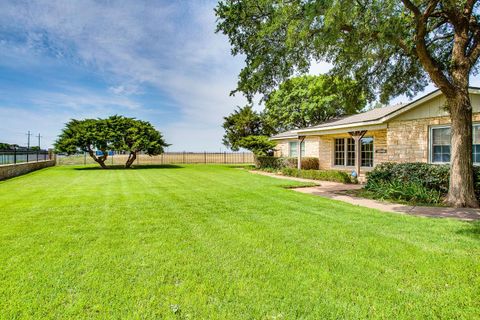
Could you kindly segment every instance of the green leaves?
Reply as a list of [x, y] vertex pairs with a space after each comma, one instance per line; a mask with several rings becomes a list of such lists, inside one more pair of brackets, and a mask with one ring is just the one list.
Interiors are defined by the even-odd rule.
[[[282, 83], [291, 77], [308, 71], [309, 65], [314, 61], [328, 61], [334, 65], [330, 73], [343, 78], [352, 78], [361, 85], [365, 97], [370, 101], [380, 98], [384, 103], [392, 96], [402, 94], [413, 95], [424, 87], [430, 80], [415, 52], [416, 29], [416, 20], [413, 14], [403, 5], [402, 1], [388, 0], [362, 1], [332, 1], [312, 0], [302, 1], [258, 0], [226, 0], [219, 3], [215, 11], [218, 19], [217, 30], [229, 38], [232, 48], [232, 54], [245, 56], [245, 66], [240, 73], [237, 89], [250, 98], [257, 92], [267, 96]], [[440, 5], [428, 18], [428, 34], [425, 36], [430, 54], [442, 71], [448, 73], [452, 55], [452, 25], [449, 21], [443, 22], [445, 15]], [[431, 1], [417, 1], [420, 10], [424, 11]], [[473, 26], [469, 32], [473, 40]], [[446, 1], [440, 1], [444, 6]], [[462, 11], [457, 8], [457, 13]]]
[[251, 135], [253, 136], [248, 136], [243, 138], [239, 140], [239, 146], [246, 149], [252, 151], [256, 155], [263, 155], [261, 156], [267, 155], [273, 153], [276, 143], [270, 140], [268, 136], [255, 136]]
[[236, 152], [242, 147], [243, 147], [240, 141], [244, 138], [250, 136], [265, 135], [269, 134], [265, 130], [261, 115], [252, 109], [252, 106], [247, 105], [243, 107], [239, 107], [230, 115], [224, 118], [223, 128], [225, 129], [225, 133], [223, 137], [223, 144]]
[[135, 153], [143, 151], [149, 155], [157, 155], [163, 153], [164, 147], [169, 146], [163, 139], [162, 134], [158, 131], [148, 122], [116, 115], [106, 119], [111, 129], [111, 144], [112, 150], [121, 151], [125, 151]]
[[280, 85], [278, 89], [272, 92], [266, 101], [265, 114], [265, 121], [278, 132], [301, 128], [319, 124], [332, 118], [356, 113], [365, 107], [366, 100], [359, 85], [354, 81], [347, 79], [344, 80], [337, 77], [322, 75], [320, 76], [304, 76], [289, 79]]

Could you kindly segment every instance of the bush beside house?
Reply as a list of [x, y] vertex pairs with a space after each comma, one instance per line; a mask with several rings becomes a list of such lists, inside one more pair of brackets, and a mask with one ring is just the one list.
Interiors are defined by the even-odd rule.
[[[372, 171], [367, 174], [367, 182], [365, 189], [373, 198], [389, 200], [394, 200], [422, 204], [439, 204], [448, 193], [450, 169], [449, 165], [439, 165], [424, 163], [383, 163], [376, 166]], [[476, 196], [480, 199], [480, 168], [474, 167], [474, 175]]]
[[348, 173], [342, 171], [332, 170], [318, 170], [319, 166], [318, 158], [312, 157], [303, 157], [301, 165], [303, 170], [297, 170], [297, 158], [274, 157], [268, 156], [257, 156], [255, 162], [257, 170], [258, 169], [266, 171], [273, 171], [280, 172], [284, 175], [289, 176], [308, 179], [339, 182], [344, 183], [350, 183], [354, 182]]
[[[293, 157], [283, 157], [261, 156], [257, 156], [255, 160], [255, 164], [257, 169], [276, 169], [280, 170], [284, 168], [297, 168], [298, 159]], [[301, 164], [303, 170], [314, 170], [319, 168], [319, 162], [318, 158], [312, 157], [302, 157]]]
[[333, 170], [300, 170], [293, 168], [283, 168], [281, 172], [283, 175], [301, 178], [308, 179], [337, 182], [344, 183], [354, 183], [357, 181], [352, 180], [351, 176], [347, 173], [343, 171]]

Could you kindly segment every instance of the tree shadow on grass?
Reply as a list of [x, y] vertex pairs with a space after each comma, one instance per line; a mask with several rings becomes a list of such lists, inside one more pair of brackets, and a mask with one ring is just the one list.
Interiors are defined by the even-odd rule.
[[468, 223], [467, 227], [461, 229], [457, 231], [457, 234], [466, 235], [474, 238], [475, 239], [480, 240], [480, 220], [476, 220], [478, 221], [475, 221]]
[[185, 168], [182, 166], [175, 165], [169, 164], [165, 164], [163, 165], [143, 165], [131, 166], [133, 167], [127, 169], [122, 165], [118, 165], [108, 166], [108, 168], [104, 169], [98, 166], [86, 167], [78, 167], [74, 169], [76, 170], [84, 171], [99, 170], [106, 170], [104, 171], [113, 170], [133, 170], [154, 169], [178, 169]]

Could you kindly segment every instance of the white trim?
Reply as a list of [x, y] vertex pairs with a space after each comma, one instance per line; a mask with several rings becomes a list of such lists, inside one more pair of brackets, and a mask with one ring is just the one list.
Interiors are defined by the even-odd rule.
[[298, 137], [298, 135], [294, 134], [296, 135], [291, 135], [278, 137], [272, 136], [274, 137], [270, 137], [270, 140], [280, 140], [297, 139]]
[[[433, 159], [433, 135], [432, 131], [435, 129], [447, 128], [451, 128], [451, 124], [445, 124], [441, 125], [433, 125], [429, 126], [428, 131], [428, 163], [433, 164], [450, 164], [450, 162], [434, 162]], [[480, 126], [480, 122], [473, 122], [472, 125], [472, 130], [473, 132], [473, 127], [478, 126]], [[480, 165], [480, 162], [473, 162], [474, 165]], [[473, 140], [472, 143], [472, 155], [471, 155], [473, 158]], [[450, 147], [451, 149], [451, 145], [450, 143]]]
[[[299, 140], [291, 140], [293, 141], [288, 141], [288, 157], [298, 157], [298, 154], [294, 156], [291, 156], [291, 148], [290, 144], [294, 142], [298, 144], [297, 145], [298, 147]], [[301, 157], [305, 157], [306, 151], [306, 146], [305, 141], [302, 141], [300, 145], [300, 153], [302, 150], [302, 144], [303, 146], [303, 156], [301, 153]], [[297, 147], [295, 147], [295, 151], [298, 152], [297, 149]]]
[[428, 162], [431, 164], [448, 164], [451, 162], [434, 162], [433, 159], [433, 131], [434, 129], [451, 128], [451, 125], [447, 125], [433, 125], [429, 126], [428, 143], [428, 154], [429, 152], [428, 158]]
[[[356, 169], [356, 165], [352, 166], [348, 166], [347, 164], [348, 154], [348, 144], [347, 139], [354, 139], [351, 137], [340, 137], [336, 138], [333, 138], [333, 156], [331, 164], [331, 168], [340, 169], [340, 168], [347, 169]], [[344, 165], [336, 165], [335, 162], [336, 151], [335, 146], [336, 148], [335, 141], [338, 139], [343, 139], [344, 141]], [[371, 169], [375, 167], [375, 137], [373, 136], [366, 135], [361, 139], [366, 138], [372, 138], [373, 146], [372, 153], [372, 166], [368, 166], [366, 167], [362, 166], [359, 168], [364, 169]], [[355, 159], [354, 157], [355, 163], [357, 158], [356, 155], [358, 151], [359, 150], [355, 150]], [[360, 148], [360, 152], [361, 154], [361, 150]], [[360, 154], [360, 158], [361, 160], [361, 156]]]
[[338, 128], [330, 127], [324, 129], [326, 130], [321, 131], [321, 129], [316, 129], [305, 133], [305, 131], [299, 131], [298, 133], [300, 134], [309, 136], [310, 135], [323, 135], [332, 134], [347, 133], [350, 131], [364, 131], [362, 130], [373, 131], [378, 130], [387, 129], [387, 124], [380, 124], [376, 125], [372, 124], [368, 125], [361, 125], [354, 124], [356, 125], [342, 125], [343, 129], [338, 126]]

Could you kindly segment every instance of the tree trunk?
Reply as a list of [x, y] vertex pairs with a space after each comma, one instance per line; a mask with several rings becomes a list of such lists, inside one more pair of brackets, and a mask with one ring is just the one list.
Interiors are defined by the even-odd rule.
[[125, 168], [130, 168], [132, 164], [133, 164], [136, 159], [136, 152], [131, 152], [129, 155], [129, 156], [125, 165]]
[[473, 166], [472, 153], [472, 109], [467, 86], [466, 90], [460, 90], [452, 97], [447, 97], [447, 105], [450, 112], [451, 120], [451, 161], [449, 190], [446, 203], [454, 207], [478, 207], [478, 202], [475, 195], [474, 188]]
[[92, 159], [100, 165], [103, 169], [107, 169], [108, 168], [105, 164], [105, 160], [107, 159], [107, 154], [104, 153], [101, 157], [97, 157], [93, 151], [94, 150], [88, 149], [88, 152]]

